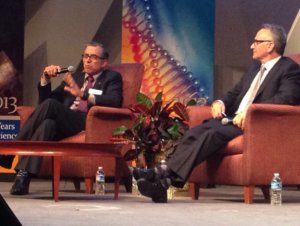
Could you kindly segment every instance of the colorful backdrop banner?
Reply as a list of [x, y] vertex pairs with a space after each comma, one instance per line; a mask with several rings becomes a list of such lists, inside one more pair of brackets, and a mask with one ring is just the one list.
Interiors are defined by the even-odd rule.
[[[0, 6], [0, 13], [1, 17], [0, 22], [0, 140], [10, 140], [15, 138], [19, 132], [20, 128], [20, 121], [16, 111], [17, 106], [22, 104], [22, 99], [23, 91], [22, 86], [23, 68], [24, 56], [23, 58], [24, 46], [24, 18], [25, 13], [24, 0], [15, 0], [13, 1], [1, 1]], [[0, 175], [3, 176], [3, 172], [8, 173], [14, 173], [13, 169], [17, 161], [16, 157], [12, 169], [5, 169], [0, 166]]]
[[122, 63], [137, 62], [143, 63], [145, 67], [145, 76], [142, 85], [142, 92], [153, 98], [159, 91], [163, 91], [164, 96], [164, 100], [177, 99], [183, 101], [193, 98], [200, 98], [201, 102], [204, 96], [207, 99], [212, 99], [213, 91], [214, 38], [214, 1], [210, 0], [201, 1], [195, 0], [123, 0], [122, 41]]

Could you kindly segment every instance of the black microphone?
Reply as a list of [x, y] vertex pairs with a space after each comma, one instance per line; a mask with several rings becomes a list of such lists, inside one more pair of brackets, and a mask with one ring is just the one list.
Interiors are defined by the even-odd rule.
[[[62, 68], [61, 67], [60, 71], [56, 72], [56, 75], [69, 72], [71, 73], [75, 72], [75, 68], [73, 66], [70, 66]], [[44, 74], [47, 76], [48, 74], [45, 72]]]
[[231, 118], [230, 118], [224, 117], [226, 118], [222, 118], [221, 123], [222, 125], [226, 125], [231, 124], [233, 123], [233, 119]]

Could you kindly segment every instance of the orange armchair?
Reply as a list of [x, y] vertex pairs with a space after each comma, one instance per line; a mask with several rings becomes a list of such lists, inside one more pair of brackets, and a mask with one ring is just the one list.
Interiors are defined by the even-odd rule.
[[[225, 148], [202, 163], [194, 169], [188, 181], [189, 181], [193, 199], [198, 199], [200, 184], [215, 184], [238, 185], [244, 187], [244, 199], [245, 203], [253, 203], [253, 197], [254, 187], [257, 186], [262, 189], [265, 198], [269, 198], [269, 185], [274, 172], [280, 172], [284, 185], [300, 185], [299, 167], [300, 163], [300, 155], [297, 153], [300, 146], [300, 140], [297, 138], [300, 134], [300, 123], [299, 125], [300, 110], [300, 106], [273, 105], [263, 104], [254, 104], [248, 109], [247, 118], [245, 124], [244, 134], [230, 141]], [[210, 107], [200, 107], [189, 108], [189, 112], [192, 116], [197, 115], [198, 120], [202, 120], [201, 115], [205, 117], [210, 113]]]
[[[111, 65], [110, 68], [121, 73], [123, 80], [123, 104], [122, 108], [117, 108], [96, 106], [92, 107], [88, 113], [86, 121], [86, 130], [76, 135], [65, 139], [59, 142], [69, 141], [67, 142], [83, 142], [94, 143], [109, 142], [114, 129], [121, 125], [131, 126], [132, 122], [131, 112], [127, 107], [132, 104], [134, 104], [136, 99], [135, 96], [140, 89], [144, 71], [144, 66], [141, 64], [134, 64], [119, 64]], [[115, 163], [113, 159], [107, 158], [83, 157], [63, 157], [61, 161], [61, 176], [67, 178], [73, 178], [76, 190], [80, 190], [80, 179], [84, 178], [87, 193], [92, 193], [93, 189], [93, 184], [96, 170], [99, 165], [103, 166], [105, 173], [107, 177], [113, 177], [114, 175]], [[131, 174], [125, 161], [124, 161], [122, 169], [122, 177], [127, 191], [131, 191]], [[22, 106], [17, 108], [17, 111], [21, 120], [21, 126], [27, 119], [30, 114], [34, 111], [34, 107]], [[52, 165], [51, 158], [47, 157], [44, 157], [40, 174], [43, 176], [50, 176], [52, 172]], [[125, 145], [122, 152], [125, 152], [127, 147]]]
[[[300, 185], [300, 157], [299, 153], [300, 141], [300, 125], [299, 121], [300, 117], [300, 106], [275, 105], [271, 104], [254, 104], [249, 107], [245, 123], [244, 134], [230, 141], [225, 148], [196, 167], [193, 171], [188, 181], [190, 184], [190, 189], [193, 199], [198, 199], [200, 184], [217, 184], [236, 185], [244, 187], [244, 201], [248, 204], [253, 202], [254, 187], [256, 186], [261, 188], [265, 198], [269, 200], [269, 185], [274, 172], [280, 173], [284, 185]], [[211, 117], [210, 106], [195, 106], [188, 109], [190, 117], [190, 126], [194, 126], [199, 124], [205, 119]], [[300, 54], [290, 56], [290, 57], [300, 64]]]

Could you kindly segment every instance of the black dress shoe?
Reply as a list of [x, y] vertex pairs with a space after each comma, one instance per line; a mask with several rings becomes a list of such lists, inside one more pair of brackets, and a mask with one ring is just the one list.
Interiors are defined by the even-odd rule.
[[155, 178], [155, 173], [154, 169], [146, 169], [138, 168], [134, 168], [132, 172], [132, 174], [135, 180], [137, 181], [142, 178], [143, 178], [149, 181], [154, 182]]
[[13, 185], [10, 191], [10, 194], [13, 195], [27, 195], [29, 192], [29, 188], [30, 180], [29, 173], [25, 171], [20, 170], [17, 174]]
[[158, 166], [155, 167], [150, 169], [134, 168], [132, 172], [133, 176], [134, 177], [136, 181], [142, 178], [143, 178], [150, 182], [154, 182], [154, 181], [168, 177], [169, 175], [170, 174], [168, 169], [163, 169], [162, 167]]
[[167, 179], [158, 180], [154, 182], [152, 182], [148, 181], [143, 178], [137, 181], [138, 188], [141, 194], [147, 197], [153, 198], [152, 199], [152, 201], [156, 203], [167, 203], [167, 190], [169, 186], [169, 182], [163, 181]]

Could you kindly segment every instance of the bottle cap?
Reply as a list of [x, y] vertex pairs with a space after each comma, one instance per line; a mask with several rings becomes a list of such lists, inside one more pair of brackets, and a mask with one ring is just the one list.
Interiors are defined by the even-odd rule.
[[279, 173], [274, 173], [274, 176], [279, 176]]
[[102, 170], [103, 168], [104, 167], [100, 166], [99, 165], [98, 170]]

